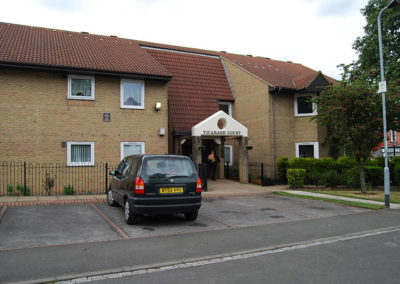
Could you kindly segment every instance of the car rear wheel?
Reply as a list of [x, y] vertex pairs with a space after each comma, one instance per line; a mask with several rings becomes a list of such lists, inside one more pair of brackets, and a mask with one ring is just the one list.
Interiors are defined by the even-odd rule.
[[128, 200], [125, 200], [124, 211], [124, 218], [126, 223], [130, 225], [133, 224], [137, 223], [137, 218], [139, 217], [135, 214], [133, 212]]
[[112, 195], [112, 190], [110, 189], [108, 189], [107, 194], [107, 201], [108, 205], [113, 207], [117, 206], [117, 204], [114, 199]]
[[190, 212], [184, 213], [185, 219], [188, 221], [192, 221], [196, 220], [196, 219], [198, 215], [198, 211], [194, 211], [196, 212]]

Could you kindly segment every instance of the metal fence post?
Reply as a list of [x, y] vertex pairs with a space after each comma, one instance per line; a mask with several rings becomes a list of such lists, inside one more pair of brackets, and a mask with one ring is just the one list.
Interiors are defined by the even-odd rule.
[[265, 164], [261, 163], [261, 186], [265, 185], [264, 184], [264, 165]]
[[26, 182], [26, 161], [24, 161], [24, 196], [26, 196], [26, 187], [27, 189]]
[[105, 166], [105, 191], [107, 194], [108, 184], [108, 163], [106, 163]]

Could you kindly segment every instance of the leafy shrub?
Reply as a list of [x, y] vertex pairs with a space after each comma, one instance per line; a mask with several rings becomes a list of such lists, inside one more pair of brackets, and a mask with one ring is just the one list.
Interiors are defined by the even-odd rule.
[[264, 175], [263, 178], [262, 182], [262, 186], [272, 186], [273, 184], [273, 180], [269, 177]]
[[316, 182], [316, 177], [318, 176], [318, 172], [316, 169], [316, 163], [317, 159], [311, 158], [293, 158], [289, 164], [289, 168], [294, 169], [305, 169], [306, 173], [305, 174], [305, 183], [310, 184], [315, 184]]
[[397, 164], [394, 166], [393, 177], [395, 185], [400, 185], [400, 164]]
[[68, 186], [64, 186], [64, 195], [74, 195], [75, 191], [73, 186], [69, 185]]
[[326, 187], [330, 187], [332, 188], [337, 187], [338, 183], [339, 185], [339, 180], [337, 174], [338, 173], [334, 170], [330, 170], [325, 172], [321, 175], [320, 182], [322, 184]]
[[287, 157], [279, 157], [277, 161], [277, 167], [279, 182], [283, 184], [286, 184], [287, 182], [287, 177], [286, 177], [288, 166], [289, 168], [289, 161]]
[[339, 157], [339, 158], [337, 161], [337, 166], [339, 173], [344, 174], [346, 171], [351, 169], [357, 166], [357, 162], [354, 158], [346, 157]]
[[[365, 179], [366, 183], [374, 186], [379, 185], [383, 185], [384, 177], [384, 175], [383, 168], [379, 167], [367, 166], [364, 167]], [[357, 166], [351, 169], [346, 171], [344, 175], [345, 175], [345, 178], [346, 186], [354, 188], [360, 188], [360, 174], [359, 167]]]
[[14, 191], [14, 187], [11, 185], [7, 185], [7, 195], [9, 196], [13, 195]]
[[390, 165], [394, 167], [396, 165], [400, 165], [400, 157], [393, 157], [390, 162]]
[[373, 186], [382, 185], [383, 185], [384, 181], [384, 170], [382, 167], [366, 166], [365, 169], [365, 174], [366, 182], [372, 184]]
[[49, 195], [50, 197], [52, 189], [55, 185], [55, 179], [51, 177], [50, 178], [50, 174], [46, 172], [44, 182], [43, 180], [45, 190], [48, 196]]
[[374, 163], [376, 167], [379, 167], [384, 168], [385, 166], [385, 158], [383, 157], [377, 157], [372, 161], [376, 162]]
[[300, 188], [304, 186], [304, 182], [306, 171], [305, 169], [288, 169], [287, 172], [288, 186], [291, 188]]
[[29, 187], [26, 187], [26, 189], [23, 188], [25, 187], [21, 185], [17, 185], [16, 188], [16, 190], [20, 192], [22, 194], [26, 196], [30, 196], [31, 195], [31, 191]]
[[346, 170], [343, 175], [344, 175], [345, 182], [347, 187], [358, 188], [360, 188], [360, 174], [359, 167], [357, 166], [354, 167]]

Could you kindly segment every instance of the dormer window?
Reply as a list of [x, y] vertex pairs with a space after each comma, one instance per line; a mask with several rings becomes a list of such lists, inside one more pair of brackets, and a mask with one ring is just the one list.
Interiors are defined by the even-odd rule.
[[295, 97], [294, 106], [295, 112], [295, 116], [312, 116], [317, 114], [317, 110], [315, 104], [311, 101], [314, 96], [309, 94], [296, 94]]

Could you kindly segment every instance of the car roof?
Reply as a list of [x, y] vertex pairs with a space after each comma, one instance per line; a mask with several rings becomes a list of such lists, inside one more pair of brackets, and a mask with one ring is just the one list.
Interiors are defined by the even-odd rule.
[[146, 157], [144, 158], [153, 157], [166, 157], [183, 158], [188, 158], [190, 157], [179, 155], [162, 154], [154, 154], [150, 155], [146, 154], [142, 154], [140, 155], [130, 155], [125, 157], [125, 158], [129, 158]]

